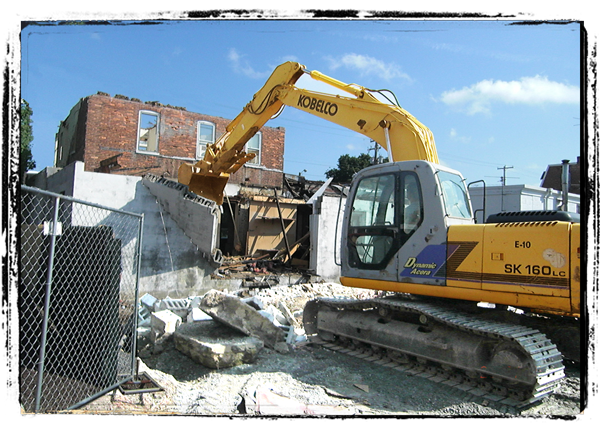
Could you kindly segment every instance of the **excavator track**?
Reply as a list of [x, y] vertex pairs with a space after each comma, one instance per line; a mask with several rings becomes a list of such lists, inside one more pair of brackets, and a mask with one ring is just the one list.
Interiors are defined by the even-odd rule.
[[561, 354], [553, 343], [540, 331], [523, 326], [487, 320], [435, 302], [394, 297], [363, 300], [331, 298], [318, 298], [307, 303], [304, 313], [304, 328], [311, 341], [331, 349], [369, 360], [378, 364], [428, 378], [438, 383], [443, 383], [497, 403], [521, 409], [555, 392], [565, 375]]

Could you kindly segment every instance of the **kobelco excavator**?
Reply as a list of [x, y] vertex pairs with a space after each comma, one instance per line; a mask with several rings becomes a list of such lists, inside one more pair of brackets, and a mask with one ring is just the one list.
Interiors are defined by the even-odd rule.
[[[497, 214], [486, 224], [476, 224], [465, 181], [460, 173], [439, 164], [433, 133], [399, 105], [391, 92], [346, 84], [291, 61], [278, 66], [268, 80], [214, 144], [208, 146], [204, 159], [193, 165], [181, 164], [178, 179], [195, 193], [221, 204], [228, 177], [254, 156], [243, 151], [245, 143], [285, 106], [297, 108], [365, 135], [386, 149], [391, 162], [366, 168], [355, 175], [348, 193], [341, 237], [341, 284], [349, 286], [393, 294], [367, 300], [317, 299], [307, 304], [304, 313], [305, 329], [312, 339], [345, 350], [358, 350], [364, 355], [374, 355], [385, 365], [406, 368], [454, 386], [485, 393], [490, 398], [515, 405], [526, 405], [555, 391], [564, 375], [563, 356], [579, 362], [580, 276], [580, 227], [578, 215], [555, 211]], [[348, 93], [348, 97], [305, 90], [294, 85], [303, 74]]]

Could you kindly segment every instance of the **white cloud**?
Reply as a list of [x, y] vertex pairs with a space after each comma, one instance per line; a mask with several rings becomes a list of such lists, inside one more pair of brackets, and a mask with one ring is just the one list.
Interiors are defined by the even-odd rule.
[[300, 76], [300, 79], [296, 82], [296, 87], [307, 90], [312, 91], [334, 95], [339, 95], [347, 97], [350, 97], [349, 93], [321, 81], [316, 80], [312, 78], [307, 74]]
[[272, 70], [264, 72], [258, 72], [250, 65], [248, 61], [244, 59], [244, 55], [239, 54], [236, 49], [233, 48], [229, 50], [228, 58], [235, 72], [239, 73], [251, 78], [258, 79], [262, 79], [266, 78], [271, 74]]
[[524, 77], [517, 81], [484, 80], [467, 87], [457, 90], [452, 90], [442, 93], [441, 100], [448, 105], [463, 108], [468, 114], [489, 113], [493, 102], [498, 102], [510, 104], [517, 104], [538, 105], [550, 103], [561, 104], [577, 104], [580, 100], [580, 92], [578, 87], [548, 80], [548, 78], [537, 75], [533, 77]]
[[465, 136], [459, 135], [457, 131], [453, 128], [450, 129], [450, 133], [449, 135], [451, 140], [456, 141], [467, 144], [471, 141], [471, 138]]
[[402, 71], [400, 67], [394, 64], [389, 64], [377, 59], [371, 57], [353, 53], [350, 53], [343, 56], [334, 58], [330, 57], [325, 58], [330, 62], [330, 69], [333, 70], [343, 67], [349, 69], [359, 70], [361, 76], [373, 75], [378, 76], [388, 81], [394, 79], [404, 79], [410, 81], [411, 79], [407, 74]]
[[299, 62], [299, 60], [297, 56], [293, 55], [285, 55], [287, 56], [283, 56], [281, 61], [280, 63], [286, 62], [289, 61], [295, 62]]

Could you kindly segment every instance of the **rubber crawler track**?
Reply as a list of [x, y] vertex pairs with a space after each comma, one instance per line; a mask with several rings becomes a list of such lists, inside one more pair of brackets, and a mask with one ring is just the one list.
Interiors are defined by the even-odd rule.
[[[565, 377], [561, 354], [553, 343], [543, 334], [537, 330], [523, 326], [496, 322], [469, 315], [438, 304], [399, 298], [376, 298], [365, 300], [330, 298], [320, 298], [310, 302], [305, 309], [304, 323], [307, 334], [313, 335], [310, 340], [327, 348], [368, 360], [375, 363], [429, 379], [437, 383], [442, 383], [496, 403], [519, 409], [524, 408], [555, 392], [561, 381]], [[325, 341], [318, 337], [317, 320], [318, 309], [323, 306], [338, 310], [355, 310], [359, 311], [384, 308], [388, 310], [413, 313], [426, 316], [429, 320], [490, 339], [503, 339], [520, 345], [534, 361], [538, 380], [534, 386], [515, 390], [500, 386], [492, 378], [468, 377], [462, 370], [442, 368], [440, 364], [424, 363], [416, 358], [407, 363], [398, 363], [377, 349], [369, 349], [357, 350], [350, 344], [339, 345]]]

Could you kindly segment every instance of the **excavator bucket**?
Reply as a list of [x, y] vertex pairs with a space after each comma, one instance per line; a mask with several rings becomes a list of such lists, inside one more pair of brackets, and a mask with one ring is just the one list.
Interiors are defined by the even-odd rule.
[[225, 187], [229, 178], [229, 174], [222, 174], [218, 176], [196, 172], [193, 167], [187, 164], [182, 164], [179, 169], [178, 174], [178, 179], [180, 183], [187, 185], [190, 191], [205, 198], [213, 201], [220, 205], [223, 203]]
[[220, 205], [223, 203], [224, 190], [229, 178], [228, 176], [210, 176], [198, 174], [193, 174], [188, 189], [196, 194], [213, 201]]

